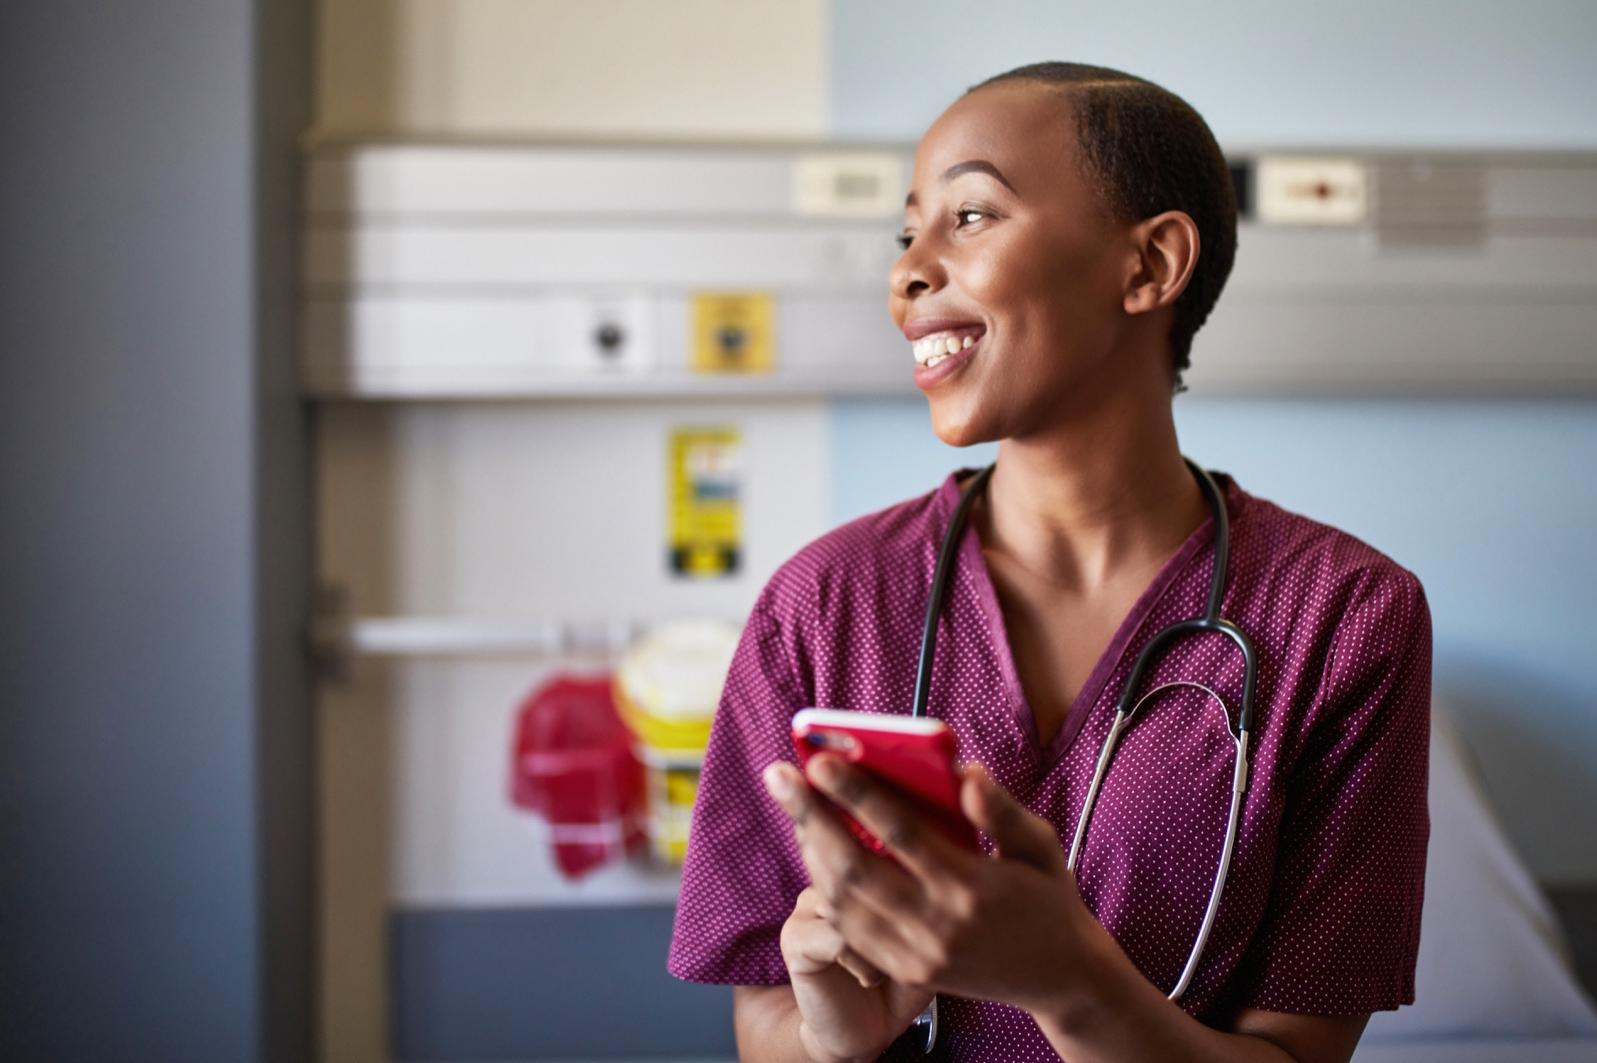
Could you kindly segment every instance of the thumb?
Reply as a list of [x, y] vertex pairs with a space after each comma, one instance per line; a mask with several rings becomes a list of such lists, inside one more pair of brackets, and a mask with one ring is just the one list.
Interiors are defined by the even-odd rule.
[[1050, 873], [1064, 873], [1067, 863], [1058, 834], [1050, 823], [1026, 809], [990, 776], [982, 764], [971, 764], [965, 770], [961, 793], [962, 809], [973, 824], [993, 839], [1002, 857], [1018, 860]]

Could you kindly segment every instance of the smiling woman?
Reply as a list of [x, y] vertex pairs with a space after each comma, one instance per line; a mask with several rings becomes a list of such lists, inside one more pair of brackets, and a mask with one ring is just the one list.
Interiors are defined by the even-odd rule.
[[[668, 968], [679, 977], [734, 984], [739, 1049], [745, 1060], [839, 1060], [921, 1053], [905, 1029], [935, 1000], [938, 1050], [960, 1060], [1347, 1060], [1371, 1012], [1412, 1002], [1428, 821], [1425, 801], [1431, 649], [1428, 604], [1416, 578], [1367, 544], [1247, 493], [1232, 477], [1186, 464], [1170, 410], [1195, 334], [1218, 299], [1235, 251], [1235, 210], [1224, 160], [1200, 116], [1158, 85], [1103, 68], [1051, 63], [1021, 68], [972, 88], [920, 140], [888, 308], [910, 342], [937, 436], [953, 446], [999, 440], [999, 459], [984, 476], [956, 469], [937, 489], [847, 524], [808, 545], [779, 569], [758, 599], [729, 672], [704, 765]], [[925, 675], [929, 712], [954, 730], [965, 763], [961, 808], [986, 839], [980, 855], [946, 844], [905, 797], [828, 753], [794, 767], [790, 718], [805, 706], [906, 714]], [[1217, 626], [1167, 642], [1157, 633], [1187, 618], [1223, 615], [1249, 638], [1258, 660], [1250, 743], [1236, 730], [1249, 668]], [[829, 800], [887, 842], [892, 859], [865, 850], [829, 810]], [[930, 599], [938, 650], [921, 673], [915, 649]], [[1060, 844], [1092, 803], [1078, 863]], [[947, 597], [931, 595], [946, 535]], [[1188, 950], [1208, 936], [1193, 969]]]

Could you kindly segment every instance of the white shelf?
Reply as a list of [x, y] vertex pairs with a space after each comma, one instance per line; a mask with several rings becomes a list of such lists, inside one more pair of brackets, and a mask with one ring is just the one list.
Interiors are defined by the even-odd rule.
[[318, 400], [686, 400], [736, 400], [775, 401], [845, 397], [910, 397], [916, 394], [910, 358], [905, 354], [900, 373], [887, 366], [861, 366], [847, 373], [821, 374], [787, 373], [709, 376], [683, 373], [633, 374], [554, 374], [536, 367], [474, 369], [464, 366], [383, 366], [340, 364], [312, 364], [304, 366], [303, 379], [307, 397]]
[[643, 618], [578, 620], [523, 618], [479, 618], [436, 616], [391, 616], [319, 621], [312, 626], [312, 645], [322, 654], [370, 657], [533, 657], [563, 658], [586, 656], [617, 657], [653, 622]]

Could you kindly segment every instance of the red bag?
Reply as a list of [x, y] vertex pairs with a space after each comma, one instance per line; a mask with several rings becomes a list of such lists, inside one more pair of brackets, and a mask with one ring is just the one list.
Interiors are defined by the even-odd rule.
[[616, 711], [612, 697], [613, 678], [609, 675], [575, 676], [556, 674], [526, 697], [519, 708], [513, 750], [510, 791], [513, 804], [538, 814], [547, 822], [556, 864], [568, 879], [574, 879], [618, 857], [644, 840], [644, 770], [633, 754], [630, 735]]

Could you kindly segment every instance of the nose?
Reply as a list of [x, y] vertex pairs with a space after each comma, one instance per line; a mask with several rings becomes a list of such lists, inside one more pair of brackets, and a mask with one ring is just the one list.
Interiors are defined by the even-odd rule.
[[903, 252], [890, 270], [889, 285], [891, 293], [898, 298], [908, 299], [941, 286], [942, 282], [941, 267], [930, 245], [930, 237], [919, 236]]

